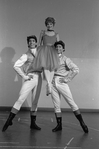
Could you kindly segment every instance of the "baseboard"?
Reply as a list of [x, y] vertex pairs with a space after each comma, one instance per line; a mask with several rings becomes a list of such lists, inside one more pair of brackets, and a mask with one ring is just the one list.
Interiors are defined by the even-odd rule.
[[[99, 113], [99, 109], [80, 109], [81, 113], [82, 112], [90, 113], [88, 112], [92, 113], [96, 113], [94, 112]], [[38, 112], [44, 112], [42, 111], [53, 112], [54, 110], [54, 108], [49, 108], [39, 107], [38, 110]], [[1, 106], [0, 109], [0, 111], [10, 111], [12, 107], [8, 106]], [[21, 107], [20, 111], [30, 111], [30, 107]], [[72, 112], [70, 108], [61, 108], [62, 110], [62, 112]]]

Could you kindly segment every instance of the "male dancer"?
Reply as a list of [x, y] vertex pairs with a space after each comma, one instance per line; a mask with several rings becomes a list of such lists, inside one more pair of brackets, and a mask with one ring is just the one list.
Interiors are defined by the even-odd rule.
[[85, 124], [83, 120], [82, 116], [79, 109], [77, 105], [74, 101], [70, 90], [68, 85], [68, 81], [69, 83], [79, 72], [79, 68], [68, 58], [64, 55], [63, 56], [63, 51], [65, 51], [65, 45], [63, 41], [59, 41], [55, 43], [55, 47], [57, 50], [59, 56], [60, 62], [60, 66], [56, 72], [55, 73], [52, 85], [52, 98], [55, 110], [55, 114], [57, 122], [57, 126], [53, 129], [51, 130], [54, 132], [61, 130], [62, 130], [62, 120], [60, 104], [60, 95], [62, 95], [71, 108], [74, 114], [79, 121], [82, 128], [85, 133], [88, 133], [88, 128]]
[[17, 100], [12, 108], [8, 118], [6, 122], [3, 127], [2, 131], [4, 132], [8, 127], [8, 126], [12, 125], [12, 121], [13, 119], [16, 115], [20, 109], [23, 103], [27, 98], [30, 92], [32, 92], [32, 96], [31, 101], [32, 103], [30, 115], [31, 119], [31, 123], [30, 127], [31, 129], [35, 129], [40, 130], [41, 128], [37, 126], [35, 120], [36, 122], [36, 114], [38, 101], [41, 89], [42, 82], [41, 71], [35, 72], [34, 73], [32, 69], [31, 72], [33, 73], [28, 73], [29, 66], [30, 66], [34, 59], [36, 54], [37, 38], [34, 34], [33, 36], [29, 36], [27, 37], [28, 51], [24, 54], [15, 62], [14, 67], [14, 68], [19, 75], [23, 78], [24, 82], [22, 86], [18, 100]]

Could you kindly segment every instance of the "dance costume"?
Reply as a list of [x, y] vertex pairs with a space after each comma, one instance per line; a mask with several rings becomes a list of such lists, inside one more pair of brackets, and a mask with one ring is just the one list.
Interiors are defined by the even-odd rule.
[[[55, 73], [52, 90], [52, 97], [54, 105], [55, 110], [56, 114], [57, 112], [61, 112], [60, 105], [60, 94], [62, 95], [73, 111], [79, 110], [78, 109], [78, 107], [74, 101], [72, 96], [71, 92], [67, 83], [61, 83], [60, 84], [59, 79], [64, 77], [65, 79], [70, 81], [71, 75], [73, 73], [76, 73], [76, 75], [79, 71], [78, 67], [68, 58], [66, 56], [62, 56], [60, 59], [60, 65], [59, 69]], [[71, 70], [72, 73], [70, 73]]]
[[[32, 73], [28, 74], [28, 70], [35, 57], [36, 51], [36, 49], [33, 49], [31, 54], [30, 49], [27, 53], [22, 55], [15, 63], [14, 68], [16, 71], [24, 80], [20, 93], [18, 100], [17, 100], [12, 108], [8, 118], [6, 122], [3, 127], [2, 131], [5, 131], [8, 127], [8, 126], [12, 125], [12, 121], [13, 119], [20, 109], [23, 103], [27, 98], [30, 92], [32, 92], [31, 105], [31, 110], [30, 114], [31, 120], [30, 128], [33, 129], [35, 129], [40, 130], [41, 128], [37, 126], [35, 122], [36, 120], [36, 114], [38, 101], [41, 89], [42, 82], [41, 71], [35, 72], [32, 70]], [[29, 78], [29, 75], [32, 75], [31, 76], [31, 78]]]
[[59, 59], [57, 54], [57, 50], [55, 49], [54, 44], [57, 40], [57, 33], [56, 33], [52, 36], [47, 35], [45, 31], [42, 31], [42, 45], [40, 46], [38, 46], [37, 51], [37, 55], [28, 72], [32, 72], [31, 71], [30, 69], [37, 70], [39, 70], [43, 68], [47, 70], [53, 71], [54, 70], [57, 68], [58, 68], [59, 64]]
[[[54, 104], [55, 114], [57, 122], [57, 126], [53, 129], [51, 130], [54, 132], [62, 130], [62, 122], [61, 109], [60, 105], [61, 101], [61, 95], [62, 95], [67, 103], [68, 103], [77, 119], [78, 119], [82, 128], [85, 133], [88, 133], [88, 128], [84, 122], [82, 116], [78, 107], [76, 103], [74, 102], [71, 92], [67, 83], [71, 81], [75, 75], [77, 75], [79, 71], [79, 69], [70, 59], [65, 56], [61, 56], [60, 59], [60, 65], [59, 69], [55, 72], [54, 77], [52, 84], [52, 92], [51, 92], [53, 104]], [[60, 82], [60, 78], [64, 78], [65, 82], [63, 83]]]
[[[30, 92], [32, 91], [32, 96], [31, 101], [32, 99], [31, 103], [32, 101], [32, 108], [31, 106], [32, 111], [37, 111], [37, 107], [38, 101], [39, 98], [35, 98], [36, 92], [36, 91], [38, 83], [41, 83], [41, 71], [35, 72], [34, 73], [32, 69], [32, 73], [28, 73], [28, 69], [31, 64], [33, 61], [35, 57], [36, 51], [36, 49], [33, 49], [34, 53], [28, 52], [25, 54], [23, 54], [19, 60], [17, 60], [14, 66], [14, 68], [18, 73], [18, 74], [22, 76], [23, 78], [24, 79], [26, 75], [30, 75], [34, 77], [31, 78], [31, 80], [24, 81], [24, 82], [21, 89], [19, 98], [16, 102], [13, 107], [14, 108], [18, 110], [20, 110], [21, 107], [23, 103], [27, 98]], [[20, 69], [23, 65], [23, 69], [24, 70]], [[39, 92], [39, 91], [37, 92], [38, 94]], [[39, 82], [38, 80], [39, 78]]]

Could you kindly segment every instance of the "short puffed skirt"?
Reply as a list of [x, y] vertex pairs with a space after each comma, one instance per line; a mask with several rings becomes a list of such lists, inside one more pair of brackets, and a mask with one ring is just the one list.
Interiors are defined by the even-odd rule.
[[33, 70], [38, 70], [38, 71], [42, 69], [42, 68], [48, 70], [52, 71], [56, 70], [59, 66], [59, 59], [57, 51], [54, 46], [47, 45], [45, 46], [39, 46], [37, 49], [37, 56], [35, 57], [33, 62], [32, 65]]

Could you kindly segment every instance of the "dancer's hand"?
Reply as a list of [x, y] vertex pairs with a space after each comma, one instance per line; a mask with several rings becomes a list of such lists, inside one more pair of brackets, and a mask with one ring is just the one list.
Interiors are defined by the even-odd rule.
[[26, 75], [22, 78], [26, 81], [29, 80], [30, 77], [27, 75]]
[[33, 75], [30, 75], [29, 73], [28, 77], [29, 77], [28, 81], [29, 80], [33, 79]]
[[70, 82], [70, 79], [69, 78], [65, 79], [67, 78], [59, 78], [59, 82], [62, 83], [66, 83]]
[[59, 78], [59, 82], [62, 83], [66, 83], [64, 78]]
[[33, 79], [33, 76], [31, 75], [27, 75], [23, 77], [25, 78], [24, 79], [25, 81]]

